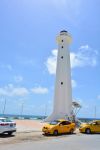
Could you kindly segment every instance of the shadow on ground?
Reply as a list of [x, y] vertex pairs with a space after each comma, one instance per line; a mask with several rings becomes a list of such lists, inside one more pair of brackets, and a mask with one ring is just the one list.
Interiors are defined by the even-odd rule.
[[79, 134], [90, 135], [100, 135], [100, 133], [88, 133], [90, 134], [86, 133], [81, 133]]
[[16, 136], [14, 135], [2, 134], [0, 134], [0, 138], [10, 138]]
[[71, 134], [69, 133], [65, 133], [56, 135], [45, 134], [41, 134], [48, 137], [60, 137], [66, 135], [76, 135], [76, 133]]

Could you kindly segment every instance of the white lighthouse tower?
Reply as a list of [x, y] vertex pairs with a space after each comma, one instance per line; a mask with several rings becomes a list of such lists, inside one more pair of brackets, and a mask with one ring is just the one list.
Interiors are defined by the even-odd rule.
[[56, 76], [55, 88], [54, 99], [54, 105], [52, 114], [47, 118], [46, 117], [46, 121], [52, 121], [56, 119], [67, 119], [67, 117], [71, 117], [72, 113], [72, 95], [71, 78], [71, 74], [70, 59], [69, 46], [72, 40], [71, 36], [70, 35], [67, 31], [63, 30], [63, 32], [62, 30], [58, 36], [57, 35], [58, 49], [57, 63]]

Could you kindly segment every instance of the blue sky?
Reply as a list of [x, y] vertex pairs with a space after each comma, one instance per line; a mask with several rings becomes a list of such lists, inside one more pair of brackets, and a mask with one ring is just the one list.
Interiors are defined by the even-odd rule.
[[31, 0], [4, 0], [0, 2], [0, 113], [2, 113], [5, 99], [7, 100], [6, 106], [5, 113], [21, 114], [22, 103], [24, 107], [23, 114], [43, 115], [51, 113], [53, 104], [54, 87], [55, 77], [57, 50], [56, 36], [61, 30], [65, 29], [71, 33], [73, 40], [70, 49], [71, 64], [72, 76], [72, 83], [73, 99], [77, 100], [82, 106], [82, 108], [77, 116], [82, 117], [94, 117], [94, 111], [95, 105], [97, 110], [97, 117], [100, 117], [100, 51], [100, 18], [100, 1], [98, 0], [93, 1], [89, 0], [78, 0], [74, 1], [66, 0], [49, 0], [51, 1], [41, 0], [37, 1]]

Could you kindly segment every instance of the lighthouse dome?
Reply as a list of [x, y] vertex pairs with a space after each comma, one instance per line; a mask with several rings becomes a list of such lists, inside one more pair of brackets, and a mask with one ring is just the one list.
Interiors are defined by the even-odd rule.
[[63, 30], [59, 32], [61, 33], [66, 32], [67, 33], [69, 31]]

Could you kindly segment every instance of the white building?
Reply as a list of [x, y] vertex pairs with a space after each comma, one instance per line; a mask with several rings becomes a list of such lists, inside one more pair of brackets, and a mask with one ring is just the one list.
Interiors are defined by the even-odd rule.
[[46, 121], [52, 121], [56, 119], [66, 119], [67, 117], [71, 117], [72, 113], [72, 95], [71, 78], [71, 74], [70, 59], [69, 46], [72, 40], [71, 36], [70, 35], [67, 31], [63, 30], [63, 32], [62, 30], [58, 36], [57, 35], [58, 49], [57, 63], [56, 76], [55, 89], [54, 98], [54, 102], [53, 111], [51, 115], [47, 118], [46, 117]]

